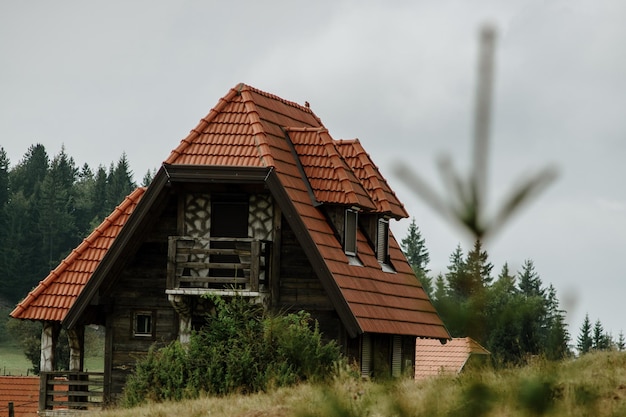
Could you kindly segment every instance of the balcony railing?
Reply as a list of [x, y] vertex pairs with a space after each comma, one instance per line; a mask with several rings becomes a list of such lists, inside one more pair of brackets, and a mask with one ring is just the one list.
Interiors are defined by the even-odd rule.
[[228, 238], [214, 237], [201, 239], [185, 236], [170, 236], [169, 241], [167, 275], [167, 290], [195, 289], [208, 291], [215, 290], [232, 290], [256, 292], [265, 281], [271, 248], [271, 242], [250, 238]]
[[53, 371], [55, 372], [40, 372], [40, 392], [39, 405], [40, 415], [54, 415], [62, 410], [66, 412], [101, 409], [103, 407], [104, 395], [104, 373], [98, 372]]

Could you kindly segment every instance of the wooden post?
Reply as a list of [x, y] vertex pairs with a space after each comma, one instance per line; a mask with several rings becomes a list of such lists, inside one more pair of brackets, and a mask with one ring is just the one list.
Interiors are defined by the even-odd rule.
[[177, 288], [180, 284], [177, 282], [176, 271], [176, 261], [177, 263], [176, 254], [176, 246], [177, 238], [174, 236], [169, 236], [168, 241], [167, 269], [166, 288], [169, 289]]
[[67, 333], [70, 351], [69, 371], [83, 371], [84, 365], [84, 327], [79, 325], [77, 328], [69, 329], [68, 328]]
[[8, 413], [9, 417], [14, 417], [14, 403], [12, 402], [8, 402]]
[[251, 243], [251, 248], [250, 271], [250, 291], [259, 291], [260, 261], [260, 240], [253, 240]]
[[60, 329], [59, 324], [52, 322], [44, 322], [42, 331], [41, 342], [40, 371], [43, 372], [50, 372], [54, 371], [55, 363], [54, 353]]
[[49, 375], [48, 372], [43, 372], [43, 370], [40, 374], [40, 379], [39, 402], [39, 410], [40, 412], [48, 409], [47, 403], [49, 399], [51, 400], [53, 396], [48, 396], [48, 391], [54, 388], [48, 384]]

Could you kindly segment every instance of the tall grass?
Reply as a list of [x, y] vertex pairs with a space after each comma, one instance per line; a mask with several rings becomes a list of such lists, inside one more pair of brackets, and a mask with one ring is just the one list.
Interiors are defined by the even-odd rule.
[[456, 377], [441, 377], [424, 381], [402, 380], [392, 383], [380, 383], [362, 380], [347, 371], [326, 384], [304, 384], [251, 395], [230, 395], [219, 397], [204, 397], [200, 399], [147, 405], [131, 409], [107, 410], [97, 413], [94, 417], [164, 416], [176, 415], [220, 417], [224, 416], [257, 417], [267, 416], [296, 417], [417, 416], [510, 417], [563, 416], [617, 417], [626, 415], [626, 354], [617, 352], [597, 352], [579, 358], [557, 363], [539, 360], [525, 367], [500, 370], [488, 369], [475, 369]]

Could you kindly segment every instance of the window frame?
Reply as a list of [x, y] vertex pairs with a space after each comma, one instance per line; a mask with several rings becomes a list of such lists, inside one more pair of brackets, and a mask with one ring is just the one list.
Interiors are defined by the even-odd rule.
[[[133, 312], [132, 321], [132, 335], [136, 338], [146, 338], [155, 339], [156, 319], [156, 315], [154, 310], [138, 310]], [[139, 317], [144, 317], [149, 318], [149, 328], [144, 331], [139, 331]]]
[[[349, 256], [356, 257], [357, 255], [358, 241], [357, 243], [358, 221], [358, 210], [353, 208], [349, 208], [345, 210], [344, 229], [344, 250], [345, 254]], [[352, 221], [352, 215], [354, 216]]]

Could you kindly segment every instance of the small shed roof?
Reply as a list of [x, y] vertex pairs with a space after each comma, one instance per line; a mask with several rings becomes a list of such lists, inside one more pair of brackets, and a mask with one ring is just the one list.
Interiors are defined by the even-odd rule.
[[454, 338], [443, 345], [437, 340], [417, 338], [416, 345], [415, 378], [419, 379], [446, 374], [457, 374], [461, 371], [471, 355], [475, 354], [484, 355], [488, 355], [491, 353], [470, 337], [463, 338]]
[[35, 417], [38, 415], [39, 393], [40, 382], [39, 377], [33, 376], [0, 376], [0, 415], [8, 415], [8, 403], [13, 402], [15, 417]]

